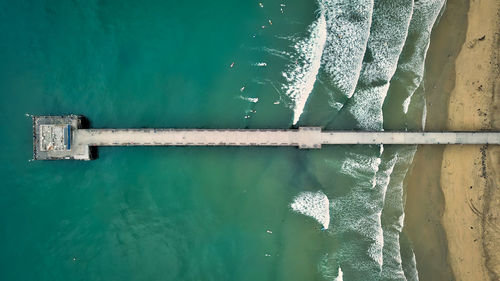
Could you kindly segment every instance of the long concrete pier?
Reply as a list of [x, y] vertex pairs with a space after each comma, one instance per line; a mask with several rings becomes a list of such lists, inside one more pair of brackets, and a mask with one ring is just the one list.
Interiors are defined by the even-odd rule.
[[319, 148], [323, 145], [346, 144], [500, 144], [500, 133], [482, 132], [356, 132], [350, 131], [322, 132], [320, 127], [303, 127], [296, 130], [207, 130], [165, 129], [82, 129], [74, 132], [74, 141], [76, 145], [101, 146], [224, 146], [295, 146], [301, 148]]
[[298, 129], [282, 130], [274, 130], [206, 129], [86, 129], [81, 127], [80, 116], [64, 116], [58, 117], [45, 116], [41, 117], [34, 117], [34, 159], [72, 159], [91, 160], [90, 148], [100, 146], [292, 146], [304, 149], [318, 149], [325, 145], [348, 144], [500, 144], [500, 132], [370, 132], [348, 131], [324, 131], [319, 127], [302, 127]]

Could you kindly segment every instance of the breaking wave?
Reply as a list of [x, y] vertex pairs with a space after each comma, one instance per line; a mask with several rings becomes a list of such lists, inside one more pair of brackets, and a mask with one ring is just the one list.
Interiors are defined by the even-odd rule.
[[286, 94], [294, 103], [293, 125], [297, 123], [303, 111], [308, 98], [313, 89], [321, 64], [321, 59], [326, 40], [326, 21], [324, 13], [321, 10], [319, 17], [309, 28], [310, 37], [299, 41], [293, 46], [297, 54], [290, 56], [294, 63], [289, 65], [287, 70], [282, 74], [288, 82], [282, 86]]
[[292, 210], [299, 213], [313, 218], [317, 221], [322, 225], [324, 229], [328, 229], [330, 222], [330, 204], [327, 196], [323, 192], [319, 191], [317, 192], [302, 192], [296, 197], [291, 205]]
[[370, 28], [372, 19], [373, 5], [373, 0], [352, 1], [346, 0], [340, 0], [334, 1], [326, 0], [322, 0], [321, 4], [327, 20], [327, 39], [322, 58], [324, 69], [330, 79], [333, 89], [340, 92], [344, 96], [350, 98], [354, 92], [361, 70], [363, 58], [370, 33]]
[[[425, 61], [432, 29], [438, 19], [446, 0], [398, 1], [349, 0], [319, 0], [319, 17], [308, 28], [309, 37], [296, 42], [288, 67], [283, 74], [287, 82], [282, 88], [294, 103], [293, 125], [300, 120], [320, 120], [315, 124], [307, 124], [335, 128], [371, 130], [379, 131], [384, 129], [384, 116], [385, 104], [391, 101], [402, 114], [393, 118], [406, 118], [409, 108], [416, 108], [422, 112], [423, 118], [414, 122], [424, 125], [426, 109], [425, 104], [415, 105], [412, 101], [413, 94], [420, 85], [423, 78]], [[319, 270], [327, 280], [342, 280], [344, 273], [351, 280], [418, 280], [414, 256], [404, 260], [401, 247], [401, 238], [404, 221], [404, 192], [403, 181], [416, 151], [415, 147], [394, 147], [372, 146], [364, 149], [346, 148], [346, 152], [336, 158], [324, 156], [323, 165], [336, 168], [331, 173], [350, 185], [341, 187], [333, 183], [322, 182], [322, 188], [328, 195], [320, 191], [300, 193], [291, 205], [294, 211], [314, 218], [326, 228], [331, 227], [330, 233], [344, 242], [334, 251], [325, 255], [319, 264]], [[312, 97], [319, 99], [321, 104], [330, 106], [319, 114], [314, 107], [304, 110], [307, 100]], [[399, 84], [404, 86], [396, 89], [394, 85]], [[328, 118], [321, 117], [330, 114]]]

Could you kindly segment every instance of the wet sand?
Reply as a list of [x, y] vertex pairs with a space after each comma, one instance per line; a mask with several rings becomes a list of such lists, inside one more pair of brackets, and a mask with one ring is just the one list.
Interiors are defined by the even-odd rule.
[[[405, 231], [413, 242], [420, 280], [498, 280], [500, 276], [500, 146], [420, 146], [406, 181], [406, 191], [407, 195]], [[439, 24], [434, 30], [427, 60], [425, 86], [428, 110], [426, 130], [500, 130], [500, 88], [498, 52], [500, 48], [500, 2], [491, 1], [449, 1]]]

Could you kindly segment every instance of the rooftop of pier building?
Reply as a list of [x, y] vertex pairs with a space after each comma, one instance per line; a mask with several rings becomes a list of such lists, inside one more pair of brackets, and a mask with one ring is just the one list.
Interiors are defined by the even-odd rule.
[[67, 159], [90, 160], [90, 155], [88, 151], [82, 151], [82, 149], [77, 147], [72, 148], [72, 135], [75, 130], [82, 128], [84, 117], [75, 115], [69, 115], [65, 116], [33, 116], [33, 160], [52, 160]]

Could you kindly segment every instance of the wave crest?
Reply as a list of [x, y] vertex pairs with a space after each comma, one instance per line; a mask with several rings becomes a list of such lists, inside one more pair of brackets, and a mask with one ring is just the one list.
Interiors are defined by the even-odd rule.
[[330, 203], [328, 197], [321, 191], [316, 192], [302, 192], [296, 197], [291, 205], [292, 210], [299, 213], [313, 218], [319, 222], [323, 227], [324, 229], [328, 229], [330, 222], [330, 211], [329, 213]]

